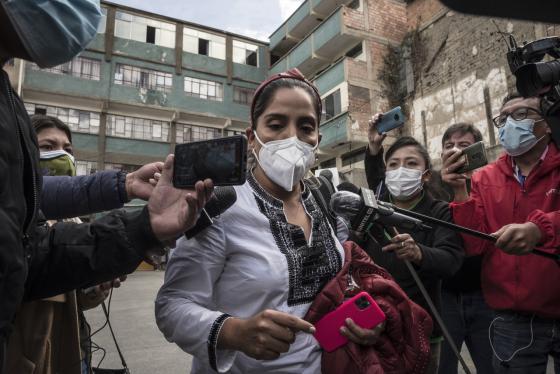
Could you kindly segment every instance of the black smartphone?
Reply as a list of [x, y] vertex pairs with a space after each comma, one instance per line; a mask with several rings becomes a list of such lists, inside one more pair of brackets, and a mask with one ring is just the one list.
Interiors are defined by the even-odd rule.
[[462, 150], [463, 157], [466, 163], [459, 169], [455, 172], [460, 174], [477, 169], [484, 166], [488, 163], [484, 143], [481, 141], [473, 144]]
[[239, 185], [245, 183], [246, 177], [247, 151], [247, 139], [243, 134], [229, 137], [200, 141], [176, 145], [175, 150], [173, 184], [176, 188], [193, 188], [196, 182], [208, 178], [212, 179], [215, 186]]
[[404, 125], [404, 116], [401, 108], [402, 107], [398, 106], [383, 114], [382, 115], [381, 120], [376, 124], [376, 128], [379, 134], [382, 134], [394, 129], [400, 127]]

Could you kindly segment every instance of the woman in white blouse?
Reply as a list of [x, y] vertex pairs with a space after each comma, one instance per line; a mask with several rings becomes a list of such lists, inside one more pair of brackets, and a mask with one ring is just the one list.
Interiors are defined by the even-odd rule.
[[[255, 92], [251, 109], [252, 128], [247, 129], [247, 136], [257, 162], [244, 185], [235, 187], [237, 195], [236, 203], [214, 221], [213, 225], [191, 240], [181, 239], [169, 262], [164, 283], [156, 298], [156, 318], [158, 326], [167, 339], [194, 356], [192, 373], [228, 372], [233, 373], [321, 373], [321, 350], [313, 336], [314, 327], [302, 319], [311, 303], [324, 285], [336, 275], [344, 261], [344, 253], [341, 245], [323, 212], [302, 180], [313, 163], [320, 138], [318, 127], [321, 114], [321, 100], [316, 88], [303, 77], [297, 68], [270, 78], [259, 86]], [[359, 344], [372, 344], [378, 335], [373, 331], [359, 328], [350, 320], [340, 332]]]

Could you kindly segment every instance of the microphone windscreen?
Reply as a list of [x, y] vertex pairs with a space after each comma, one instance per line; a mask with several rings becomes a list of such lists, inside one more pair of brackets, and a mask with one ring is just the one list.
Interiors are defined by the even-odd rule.
[[349, 191], [338, 191], [332, 195], [330, 202], [330, 208], [334, 213], [347, 219], [350, 221], [352, 221], [356, 215], [360, 212], [364, 204], [360, 195]]
[[215, 217], [223, 213], [229, 208], [236, 202], [237, 196], [234, 187], [230, 186], [219, 186], [214, 189], [214, 193], [207, 203], [204, 208], [210, 217]]
[[360, 188], [353, 184], [349, 182], [342, 182], [337, 186], [337, 190], [340, 191], [348, 191], [358, 195], [360, 194]]

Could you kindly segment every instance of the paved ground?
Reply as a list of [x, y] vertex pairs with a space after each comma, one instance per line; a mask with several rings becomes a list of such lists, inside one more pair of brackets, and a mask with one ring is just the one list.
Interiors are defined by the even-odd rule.
[[[131, 274], [120, 288], [114, 290], [110, 313], [110, 319], [119, 345], [132, 374], [162, 374], [189, 373], [191, 366], [191, 356], [184, 352], [174, 344], [167, 342], [155, 324], [154, 309], [154, 303], [155, 297], [163, 281], [163, 272], [144, 271]], [[104, 328], [101, 332], [94, 336], [92, 340], [107, 350], [107, 355], [100, 366], [104, 368], [122, 368], [120, 361], [108, 328]], [[101, 307], [86, 313], [87, 318], [92, 327], [92, 331], [100, 327], [105, 320]], [[101, 356], [96, 354], [93, 361], [94, 365], [98, 363]]]
[[[154, 309], [154, 302], [155, 296], [163, 281], [163, 272], [144, 271], [132, 274], [122, 286], [114, 291], [110, 311], [111, 321], [119, 344], [132, 374], [182, 374], [190, 372], [191, 364], [191, 356], [182, 351], [174, 344], [167, 342], [155, 324]], [[108, 329], [106, 328], [94, 337], [94, 341], [107, 350], [107, 355], [100, 366], [104, 368], [121, 368], [120, 361]], [[101, 307], [86, 313], [86, 317], [94, 330], [100, 327], [105, 320]], [[474, 366], [467, 351], [463, 350], [462, 354], [473, 374], [475, 373]], [[95, 354], [93, 363], [98, 364], [101, 354]], [[546, 374], [554, 373], [550, 363]], [[464, 374], [463, 370], [459, 370], [459, 374]]]

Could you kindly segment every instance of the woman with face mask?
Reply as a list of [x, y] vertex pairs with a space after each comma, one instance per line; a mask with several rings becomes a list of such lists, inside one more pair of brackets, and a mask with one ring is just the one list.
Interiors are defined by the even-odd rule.
[[[411, 261], [439, 312], [441, 308], [441, 280], [454, 274], [460, 267], [464, 258], [461, 238], [451, 230], [435, 226], [431, 230], [418, 232], [399, 229], [396, 233], [390, 228], [376, 226], [370, 231], [377, 240], [367, 239], [365, 248], [375, 263], [387, 269], [411, 299], [431, 314], [429, 307], [403, 260]], [[433, 198], [429, 191], [428, 185], [431, 173], [431, 163], [429, 155], [425, 148], [412, 137], [400, 137], [386, 151], [383, 160], [383, 149], [382, 144], [387, 134], [379, 134], [375, 127], [382, 115], [376, 114], [369, 123], [369, 145], [366, 150], [365, 161], [366, 176], [371, 189], [375, 191], [381, 200], [390, 202], [398, 207], [450, 222], [452, 217], [447, 203]], [[427, 373], [437, 373], [441, 340], [441, 330], [433, 317], [434, 328], [431, 338], [431, 347], [432, 355]]]
[[[237, 202], [214, 221], [213, 225], [191, 240], [181, 239], [168, 264], [165, 281], [156, 299], [156, 322], [166, 338], [194, 356], [192, 373], [226, 372], [237, 373], [321, 373], [321, 350], [313, 336], [314, 327], [302, 318], [323, 286], [337, 274], [344, 261], [343, 249], [327, 219], [303, 179], [315, 160], [315, 155], [320, 139], [318, 128], [322, 104], [315, 87], [295, 69], [272, 77], [260, 85], [255, 92], [251, 109], [251, 127], [246, 131], [254, 163], [243, 186], [236, 186]], [[374, 331], [362, 329], [350, 321], [342, 333], [359, 344], [372, 344], [376, 338]]]
[[[98, 306], [107, 297], [111, 287], [120, 285], [120, 279], [90, 288], [86, 294], [81, 290], [65, 293], [46, 299], [23, 303], [17, 313], [14, 323], [14, 330], [8, 344], [6, 369], [8, 373], [61, 374], [88, 374], [91, 358], [89, 350], [89, 329], [82, 311]], [[41, 115], [34, 115], [31, 120], [36, 133], [40, 152], [40, 167], [44, 175], [59, 176], [76, 176], [76, 169], [72, 146], [72, 135], [69, 127], [57, 118]], [[80, 223], [80, 218], [71, 218], [64, 221]], [[56, 221], [47, 221], [50, 225]]]

